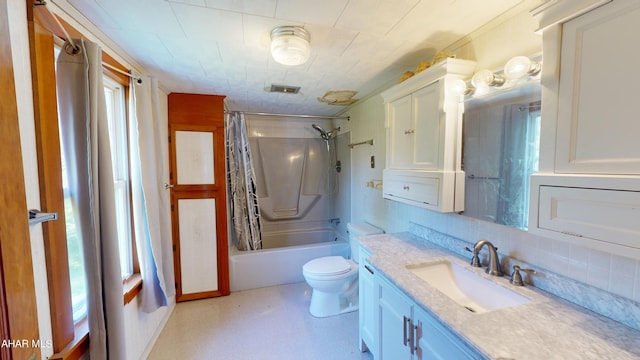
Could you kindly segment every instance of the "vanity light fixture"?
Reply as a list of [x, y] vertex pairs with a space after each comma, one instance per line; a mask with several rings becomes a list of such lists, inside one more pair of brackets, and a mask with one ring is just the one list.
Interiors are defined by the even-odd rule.
[[310, 35], [304, 28], [297, 26], [279, 26], [271, 30], [271, 54], [275, 61], [284, 65], [292, 66], [304, 64], [309, 59], [310, 53]]
[[531, 76], [538, 74], [541, 70], [541, 64], [538, 62], [532, 60], [525, 56], [515, 56], [506, 63], [504, 67], [504, 75], [506, 79], [511, 80], [518, 79], [526, 75]]

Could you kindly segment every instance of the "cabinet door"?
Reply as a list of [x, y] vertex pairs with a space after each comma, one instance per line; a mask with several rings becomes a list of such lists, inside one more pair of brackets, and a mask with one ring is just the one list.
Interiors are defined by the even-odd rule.
[[408, 169], [412, 167], [413, 151], [413, 137], [415, 132], [412, 122], [411, 95], [407, 95], [388, 104], [389, 129], [388, 148], [388, 167], [394, 169]]
[[556, 173], [612, 174], [640, 174], [640, 146], [638, 140], [640, 129], [636, 105], [638, 98], [637, 85], [640, 81], [640, 73], [634, 70], [640, 62], [640, 46], [636, 37], [640, 31], [640, 1], [614, 1], [563, 24], [558, 114], [558, 124], [556, 162]]
[[418, 306], [414, 306], [413, 313], [413, 322], [415, 325], [415, 338], [416, 344], [415, 359], [428, 360], [453, 360], [472, 359], [476, 358], [466, 344], [463, 343], [452, 334], [449, 330], [445, 328], [439, 323], [428, 313]]
[[441, 105], [440, 82], [437, 82], [414, 93], [412, 99], [413, 115], [412, 120], [413, 122], [412, 129], [416, 129], [413, 134], [412, 167], [415, 168], [435, 170], [441, 168], [440, 160], [440, 154], [441, 140], [444, 136], [441, 114], [443, 114]]
[[380, 291], [379, 304], [379, 319], [380, 333], [379, 352], [381, 360], [411, 359], [412, 355], [411, 350], [409, 346], [411, 334], [411, 316], [412, 304], [407, 297], [384, 279], [379, 278], [379, 287]]
[[360, 350], [366, 352], [367, 348], [374, 358], [378, 359], [378, 344], [379, 340], [378, 321], [378, 303], [379, 293], [373, 269], [366, 258], [363, 258], [363, 250], [360, 248], [359, 283], [359, 311], [360, 333]]

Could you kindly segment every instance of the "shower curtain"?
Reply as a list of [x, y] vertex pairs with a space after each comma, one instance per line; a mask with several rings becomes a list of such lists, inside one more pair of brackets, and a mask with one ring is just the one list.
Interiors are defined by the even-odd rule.
[[234, 241], [237, 248], [242, 251], [253, 250], [258, 250], [262, 248], [260, 216], [254, 171], [250, 153], [250, 148], [245, 117], [242, 112], [232, 112], [226, 116], [226, 142], [229, 188], [234, 234]]
[[74, 40], [81, 51], [72, 54], [62, 51], [57, 62], [57, 84], [61, 142], [69, 176], [69, 184], [77, 229], [82, 246], [86, 276], [88, 320], [90, 341], [90, 356], [91, 360], [112, 359], [125, 359], [126, 351], [122, 282], [117, 238], [115, 201], [109, 133], [102, 75], [102, 51], [97, 44], [83, 40]]

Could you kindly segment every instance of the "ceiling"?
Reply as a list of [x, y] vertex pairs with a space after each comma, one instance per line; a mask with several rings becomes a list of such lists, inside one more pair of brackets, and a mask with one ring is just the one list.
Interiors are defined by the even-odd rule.
[[[354, 90], [358, 92], [354, 98], [361, 98], [396, 81], [405, 70], [414, 70], [421, 61], [430, 61], [436, 53], [522, 1], [518, 0], [227, 0], [66, 0], [138, 62], [170, 92], [177, 92], [224, 95], [231, 110], [295, 114], [335, 115], [345, 108], [324, 103], [317, 100], [330, 90]], [[301, 25], [311, 34], [311, 57], [304, 65], [290, 67], [278, 64], [270, 57], [270, 30], [281, 25]], [[264, 90], [272, 85], [301, 86], [299, 94], [270, 93]]]

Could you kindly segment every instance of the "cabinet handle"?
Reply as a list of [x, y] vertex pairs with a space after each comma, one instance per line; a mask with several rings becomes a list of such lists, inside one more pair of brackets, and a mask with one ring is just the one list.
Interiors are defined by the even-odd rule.
[[403, 188], [403, 190], [408, 190], [406, 191], [410, 190], [410, 187], [406, 185], [404, 185]]
[[421, 329], [422, 325], [421, 322], [418, 322], [418, 325], [414, 325], [412, 326], [411, 339], [410, 343], [411, 345], [411, 354], [413, 354], [417, 353], [418, 347], [418, 342], [419, 336], [418, 332], [419, 330], [419, 326]]
[[409, 322], [409, 350], [411, 351], [411, 355], [415, 354], [415, 338], [414, 333], [415, 335], [415, 329], [419, 328], [417, 326], [413, 326], [413, 325], [410, 320]]
[[410, 324], [410, 319], [405, 316], [403, 316], [403, 342], [404, 346], [407, 346], [409, 340], [407, 335], [408, 335], [409, 328]]
[[564, 233], [562, 234], [578, 237], [582, 237], [584, 236], [578, 233], [566, 231], [561, 231], [561, 233]]
[[373, 275], [374, 273], [374, 272], [368, 265], [364, 265], [364, 268]]
[[405, 130], [404, 133], [405, 134], [413, 134], [414, 132], [414, 130], [412, 129], [407, 129], [409, 130]]

